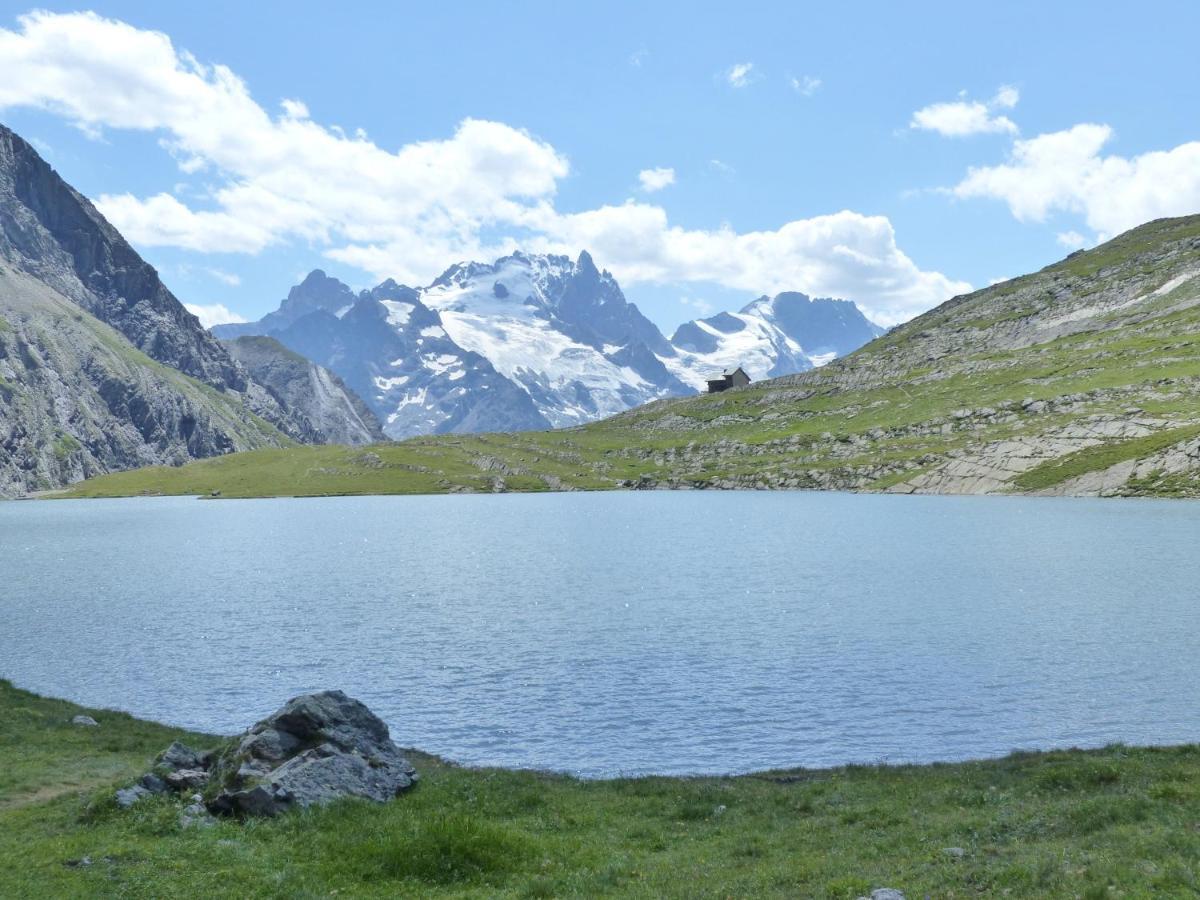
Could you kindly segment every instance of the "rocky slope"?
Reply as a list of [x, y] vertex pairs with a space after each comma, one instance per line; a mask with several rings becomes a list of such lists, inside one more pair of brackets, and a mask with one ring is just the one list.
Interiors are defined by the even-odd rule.
[[740, 363], [756, 378], [807, 370], [876, 336], [879, 332], [852, 303], [785, 294], [756, 301], [739, 312], [684, 325], [671, 342], [625, 297], [612, 274], [599, 270], [586, 251], [577, 259], [516, 253], [490, 264], [462, 263], [451, 267], [428, 287], [414, 289], [389, 281], [356, 297], [340, 282], [316, 270], [291, 291], [279, 309], [258, 322], [218, 326], [213, 332], [221, 337], [266, 333], [338, 373], [379, 415], [389, 436], [401, 438], [430, 433], [514, 430], [577, 425], [623, 411], [651, 400], [694, 393], [717, 371]]
[[655, 469], [639, 474], [638, 483], [668, 485], [837, 488], [939, 493], [1192, 494], [1200, 490], [1200, 217], [1155, 221], [1041, 271], [954, 299], [821, 370], [766, 382], [722, 397], [647, 408], [603, 424], [678, 445], [669, 451], [642, 451], [632, 439], [627, 453], [652, 460]]
[[179, 464], [195, 458], [313, 438], [309, 426], [258, 384], [171, 294], [148, 265], [82, 195], [66, 184], [24, 140], [0, 125], [0, 497], [59, 486], [98, 473], [151, 464]]
[[[536, 490], [550, 488], [802, 488], [934, 493], [1032, 493], [1086, 495], [1200, 496], [1200, 216], [1152, 222], [1037, 272], [950, 301], [843, 358], [817, 369], [718, 394], [658, 401], [591, 425], [552, 433], [423, 439], [396, 445], [366, 479], [349, 462], [339, 482], [322, 481], [321, 490]], [[297, 451], [288, 478], [278, 479], [236, 455], [189, 486], [218, 487], [235, 477], [257, 494], [305, 491], [303, 457], [316, 451]], [[179, 490], [182, 480], [131, 480], [91, 484], [86, 493], [124, 493], [136, 488]]]
[[378, 420], [355, 393], [330, 371], [289, 350], [272, 337], [246, 336], [225, 343], [232, 357], [242, 364], [254, 381], [263, 386], [292, 416], [303, 430], [303, 439], [309, 443], [330, 443], [358, 445], [387, 440]]

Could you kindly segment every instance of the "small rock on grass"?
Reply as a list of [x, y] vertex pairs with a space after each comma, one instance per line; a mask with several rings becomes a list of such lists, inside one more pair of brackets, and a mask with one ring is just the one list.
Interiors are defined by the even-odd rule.
[[77, 715], [72, 718], [71, 722], [73, 725], [87, 727], [98, 727], [99, 723], [92, 717], [85, 715]]
[[129, 809], [136, 803], [146, 797], [153, 796], [153, 792], [149, 791], [140, 784], [136, 784], [130, 787], [117, 790], [115, 794], [115, 798], [118, 806], [123, 809]]
[[179, 820], [180, 827], [184, 829], [193, 828], [204, 828], [211, 827], [216, 824], [216, 820], [208, 811], [204, 804], [198, 800], [194, 800], [191, 804], [182, 810]]
[[856, 900], [905, 900], [905, 896], [901, 890], [889, 888], [880, 888], [872, 891], [869, 897], [860, 897]]
[[204, 787], [210, 778], [208, 772], [200, 769], [180, 769], [166, 774], [166, 783], [174, 790], [181, 793], [186, 790]]

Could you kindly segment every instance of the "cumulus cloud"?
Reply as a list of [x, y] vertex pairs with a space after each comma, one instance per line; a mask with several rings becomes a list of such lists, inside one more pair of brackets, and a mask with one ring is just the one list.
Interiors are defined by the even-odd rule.
[[245, 318], [233, 312], [223, 305], [219, 304], [206, 305], [192, 304], [185, 304], [185, 308], [199, 319], [202, 327], [208, 329], [221, 324], [247, 322]]
[[1019, 221], [1042, 222], [1055, 212], [1079, 214], [1101, 240], [1155, 218], [1200, 212], [1200, 142], [1189, 142], [1164, 151], [1154, 151], [1131, 157], [1102, 154], [1113, 135], [1111, 127], [1100, 124], [1080, 124], [1071, 128], [1015, 142], [1007, 163], [971, 168], [965, 178], [951, 190], [962, 198], [987, 197], [1002, 200]]
[[291, 119], [308, 119], [310, 114], [307, 105], [301, 101], [293, 99], [283, 99], [280, 104], [285, 116]]
[[[882, 323], [896, 322], [968, 288], [966, 284], [920, 268], [898, 248], [889, 220], [847, 211], [788, 223], [775, 230], [738, 233], [729, 227], [691, 230], [672, 225], [664, 208], [642, 202], [575, 212], [561, 212], [553, 204], [559, 182], [570, 173], [567, 158], [543, 139], [504, 123], [466, 118], [449, 137], [410, 142], [393, 151], [379, 147], [363, 133], [317, 123], [302, 100], [287, 97], [273, 116], [252, 97], [246, 84], [229, 68], [204, 63], [175, 47], [168, 36], [89, 13], [57, 14], [39, 12], [20, 17], [17, 30], [0, 29], [0, 108], [33, 107], [53, 112], [92, 134], [122, 128], [155, 134], [194, 189], [141, 196], [118, 192], [99, 196], [98, 206], [136, 245], [254, 254], [274, 245], [298, 242], [377, 277], [426, 284], [451, 260], [491, 258], [519, 247], [574, 253], [587, 248], [625, 283], [710, 281], [757, 293], [794, 289], [855, 299]], [[742, 63], [727, 72], [731, 85], [745, 85], [757, 75], [751, 63]], [[648, 170], [662, 187], [667, 170]]]
[[738, 233], [728, 226], [713, 230], [693, 230], [670, 225], [665, 209], [651, 204], [629, 202], [579, 213], [561, 214], [548, 210], [540, 231], [553, 237], [539, 241], [547, 251], [568, 252], [571, 247], [590, 247], [596, 259], [612, 261], [609, 266], [625, 283], [652, 282], [708, 281], [743, 290], [770, 294], [799, 288], [813, 295], [854, 298], [872, 318], [884, 325], [896, 324], [950, 296], [971, 290], [970, 285], [935, 272], [922, 271], [897, 245], [892, 225], [885, 216], [868, 216], [849, 211], [790, 222], [776, 230]]
[[754, 64], [750, 62], [744, 62], [732, 65], [724, 73], [725, 80], [734, 88], [744, 88], [754, 81], [757, 77]]
[[1086, 246], [1088, 242], [1085, 236], [1074, 230], [1071, 230], [1063, 232], [1059, 232], [1056, 236], [1057, 243], [1070, 250], [1080, 249]]
[[790, 82], [793, 90], [805, 97], [812, 97], [822, 85], [822, 79], [807, 75], [800, 77], [791, 77]]
[[933, 131], [945, 137], [963, 137], [980, 134], [995, 133], [1017, 134], [1018, 128], [1012, 120], [1003, 115], [995, 115], [996, 110], [1013, 108], [1019, 100], [1019, 90], [1010, 86], [1002, 86], [989, 102], [969, 101], [962, 94], [958, 101], [932, 104], [914, 112], [910, 121], [910, 129]]
[[647, 169], [640, 171], [638, 176], [642, 192], [649, 193], [658, 191], [675, 183], [675, 172], [673, 168], [661, 168]]
[[222, 176], [205, 209], [192, 208], [166, 192], [142, 199], [129, 194], [101, 195], [96, 204], [131, 240], [144, 246], [175, 246], [198, 251], [255, 251], [290, 238], [338, 246], [349, 254], [367, 244], [401, 249], [404, 262], [393, 274], [411, 279], [435, 264], [424, 248], [436, 250], [498, 222], [510, 221], [521, 207], [545, 201], [568, 171], [567, 162], [553, 148], [524, 131], [500, 123], [467, 119], [449, 139], [415, 142], [389, 153], [366, 139], [312, 122], [302, 101], [287, 99], [281, 116], [273, 119], [250, 95], [246, 85], [227, 67], [205, 65], [174, 47], [168, 36], [87, 13], [59, 15], [40, 12], [21, 17], [19, 31], [0, 30], [0, 57], [6, 75], [0, 83], [0, 107], [33, 106], [59, 113], [80, 127], [95, 131], [107, 128], [157, 131], [185, 174], [208, 169]]

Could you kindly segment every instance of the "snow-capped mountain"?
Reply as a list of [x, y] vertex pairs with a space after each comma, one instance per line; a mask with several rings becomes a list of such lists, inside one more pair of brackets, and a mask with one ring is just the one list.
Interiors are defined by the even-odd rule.
[[369, 291], [364, 291], [352, 305], [331, 311], [325, 307], [302, 316], [271, 334], [287, 347], [336, 372], [380, 418], [386, 435], [396, 439], [430, 433], [544, 429], [551, 424], [542, 417], [526, 392], [498, 372], [487, 359], [458, 345], [446, 333], [439, 314], [422, 303], [418, 292], [389, 280]]
[[669, 372], [655, 352], [670, 353], [670, 347], [656, 327], [625, 299], [610, 273], [600, 273], [586, 252], [574, 263], [564, 256], [528, 256], [518, 253], [488, 265], [475, 263], [453, 266], [420, 294], [423, 303], [440, 314], [443, 327], [456, 345], [487, 358], [497, 370], [527, 392], [540, 413], [554, 428], [578, 424], [617, 413], [656, 398], [687, 393], [686, 386]]
[[752, 302], [737, 313], [722, 312], [710, 317], [685, 323], [677, 329], [671, 340], [676, 356], [664, 360], [671, 371], [692, 387], [702, 391], [708, 378], [724, 369], [741, 366], [753, 380], [790, 374], [817, 367], [854, 350], [883, 333], [885, 329], [869, 321], [852, 301], [812, 298], [797, 292], [784, 292], [772, 298], [764, 296]]
[[217, 326], [214, 331], [220, 338], [264, 333], [338, 374], [378, 415], [389, 437], [399, 438], [428, 433], [533, 429], [581, 424], [655, 399], [703, 390], [705, 380], [725, 368], [741, 365], [755, 379], [803, 371], [864, 343], [881, 332], [849, 301], [812, 300], [799, 293], [760, 298], [741, 310], [684, 324], [670, 341], [625, 297], [611, 273], [600, 271], [585, 251], [574, 262], [566, 256], [515, 254], [490, 263], [456, 263], [426, 288], [410, 288], [390, 280], [356, 296], [338, 280], [316, 270], [291, 291], [278, 310], [256, 323]]

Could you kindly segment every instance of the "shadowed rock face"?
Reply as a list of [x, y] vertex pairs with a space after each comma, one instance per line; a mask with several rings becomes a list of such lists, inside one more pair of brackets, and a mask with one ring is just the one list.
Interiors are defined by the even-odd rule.
[[417, 774], [390, 738], [387, 726], [363, 704], [340, 691], [327, 691], [294, 698], [276, 713], [253, 726], [232, 749], [221, 756], [211, 767], [210, 781], [223, 787], [207, 805], [212, 813], [261, 816], [273, 816], [291, 809], [323, 804], [342, 797], [355, 796], [383, 803], [415, 785]]

